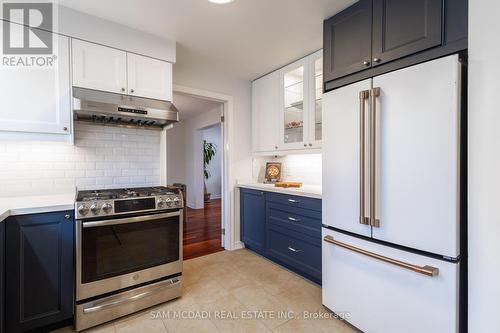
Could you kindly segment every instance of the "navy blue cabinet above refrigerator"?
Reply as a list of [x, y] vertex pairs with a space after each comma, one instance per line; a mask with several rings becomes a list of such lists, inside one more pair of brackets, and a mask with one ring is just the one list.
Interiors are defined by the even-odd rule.
[[6, 286], [5, 319], [6, 332], [22, 332], [49, 327], [71, 319], [73, 315], [74, 289], [74, 227], [73, 210], [60, 212], [13, 216], [4, 221], [6, 230]]
[[324, 88], [325, 92], [357, 81], [465, 50], [468, 46], [468, 0], [361, 0], [352, 6], [324, 21], [323, 41], [324, 63]]

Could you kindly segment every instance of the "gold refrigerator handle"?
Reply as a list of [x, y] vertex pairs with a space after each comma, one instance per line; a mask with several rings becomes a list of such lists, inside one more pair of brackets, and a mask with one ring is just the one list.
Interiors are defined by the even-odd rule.
[[376, 203], [377, 205], [376, 196], [377, 192], [376, 185], [376, 180], [377, 172], [376, 168], [377, 142], [377, 123], [376, 100], [379, 95], [380, 97], [380, 87], [370, 89], [370, 112], [369, 116], [370, 136], [370, 225], [373, 227], [380, 227], [380, 221], [376, 217]]
[[359, 220], [359, 224], [369, 225], [370, 223], [369, 218], [365, 217], [365, 103], [368, 98], [369, 98], [370, 92], [369, 90], [364, 90], [359, 92], [359, 109], [360, 113], [359, 130], [360, 135], [359, 156], [360, 162], [359, 171], [360, 191], [360, 195]]
[[438, 276], [439, 272], [438, 268], [426, 265], [427, 266], [420, 266], [411, 264], [394, 259], [371, 252], [336, 240], [331, 236], [324, 236], [324, 241], [341, 247], [366, 256], [388, 263], [392, 264], [399, 267], [413, 271], [424, 275], [433, 277]]

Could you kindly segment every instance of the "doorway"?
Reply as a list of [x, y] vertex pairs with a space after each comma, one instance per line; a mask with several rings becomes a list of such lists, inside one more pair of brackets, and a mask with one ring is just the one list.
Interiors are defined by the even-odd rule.
[[[221, 123], [225, 105], [220, 101], [203, 98], [189, 94], [174, 92], [174, 102], [179, 111], [179, 122], [167, 131], [167, 184], [179, 184], [185, 188], [184, 235], [184, 259], [189, 259], [224, 250], [223, 227], [224, 221], [223, 216], [224, 198], [222, 189], [224, 176], [223, 166], [224, 162], [223, 127]], [[210, 156], [209, 162], [205, 160], [207, 148]]]

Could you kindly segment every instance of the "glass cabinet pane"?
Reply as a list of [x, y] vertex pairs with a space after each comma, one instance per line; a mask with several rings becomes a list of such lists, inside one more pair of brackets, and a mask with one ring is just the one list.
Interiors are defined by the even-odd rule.
[[303, 124], [304, 118], [304, 66], [301, 66], [284, 74], [284, 80], [284, 143], [303, 142], [304, 130]]
[[322, 138], [322, 105], [323, 83], [323, 60], [324, 59], [320, 58], [315, 61], [314, 71], [315, 75], [314, 81], [315, 83], [314, 89], [315, 87], [315, 101], [314, 122], [314, 130], [315, 140], [320, 141]]

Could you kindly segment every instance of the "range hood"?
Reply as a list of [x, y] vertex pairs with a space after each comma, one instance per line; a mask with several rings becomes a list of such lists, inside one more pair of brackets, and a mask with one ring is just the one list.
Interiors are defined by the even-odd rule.
[[168, 125], [179, 121], [178, 111], [171, 102], [101, 91], [77, 87], [73, 87], [73, 111], [75, 121], [84, 122], [88, 122], [101, 125], [153, 129], [161, 129]]

